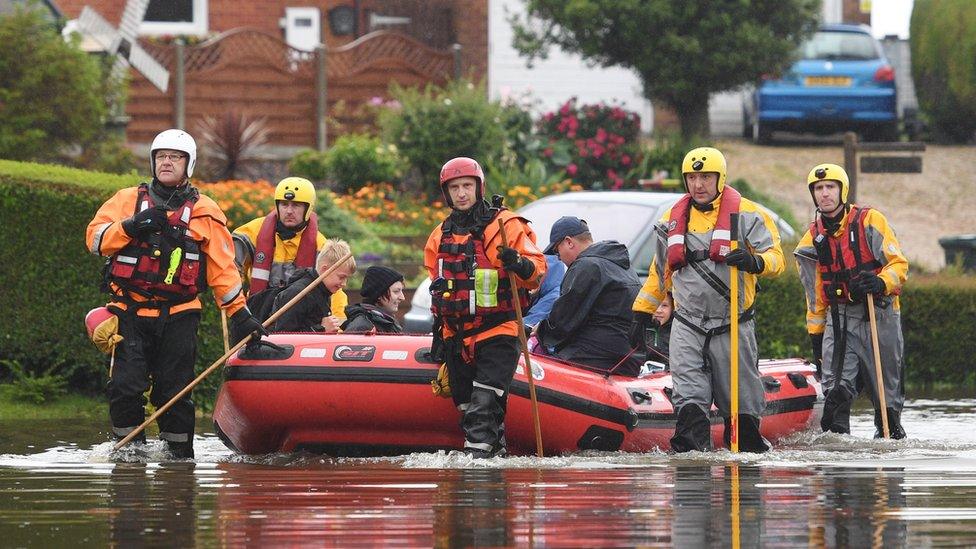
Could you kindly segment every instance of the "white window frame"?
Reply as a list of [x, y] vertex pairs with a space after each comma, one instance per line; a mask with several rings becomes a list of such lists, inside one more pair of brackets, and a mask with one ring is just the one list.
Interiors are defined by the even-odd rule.
[[203, 36], [208, 33], [208, 0], [193, 0], [193, 22], [163, 22], [143, 21], [140, 26], [139, 35], [192, 35]]

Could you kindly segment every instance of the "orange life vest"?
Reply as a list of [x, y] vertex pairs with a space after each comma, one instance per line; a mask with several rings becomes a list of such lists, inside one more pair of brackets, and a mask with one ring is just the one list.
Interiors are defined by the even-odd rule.
[[[276, 243], [277, 211], [273, 211], [265, 217], [258, 234], [250, 276], [250, 286], [249, 293], [253, 294], [267, 288], [270, 280]], [[315, 266], [317, 254], [317, 240], [318, 232], [316, 215], [313, 211], [302, 233], [294, 263], [297, 268], [311, 268]]]

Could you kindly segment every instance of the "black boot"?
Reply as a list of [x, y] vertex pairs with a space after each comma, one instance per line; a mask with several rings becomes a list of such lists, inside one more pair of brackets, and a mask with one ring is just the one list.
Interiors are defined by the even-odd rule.
[[500, 415], [500, 407], [496, 395], [493, 391], [476, 387], [472, 392], [470, 404], [462, 420], [462, 427], [467, 443], [476, 444], [480, 446], [484, 445], [484, 452], [488, 458], [501, 449], [501, 429], [498, 419]]
[[193, 459], [194, 457], [193, 443], [190, 439], [189, 441], [183, 442], [165, 441], [166, 445], [166, 450], [172, 459]]
[[[897, 440], [905, 438], [906, 434], [900, 422], [900, 413], [889, 407], [887, 410], [887, 415], [890, 438]], [[874, 435], [875, 439], [883, 438], [883, 423], [880, 410], [876, 410], [874, 423], [876, 427], [876, 431]]]
[[[760, 432], [760, 419], [754, 416], [743, 414], [739, 414], [739, 448], [741, 452], [762, 453], [768, 451], [771, 447], [768, 441], [763, 438]], [[726, 448], [731, 448], [731, 418], [724, 418], [725, 427], [723, 438], [724, 444]]]
[[710, 423], [706, 414], [698, 405], [688, 404], [679, 409], [677, 419], [674, 436], [670, 439], [672, 450], [676, 452], [685, 452], [694, 450], [701, 451], [707, 451], [711, 449], [711, 442]]
[[830, 390], [826, 395], [821, 422], [821, 427], [824, 432], [828, 431], [843, 434], [850, 434], [850, 411], [853, 399], [853, 395], [844, 386], [839, 386]]

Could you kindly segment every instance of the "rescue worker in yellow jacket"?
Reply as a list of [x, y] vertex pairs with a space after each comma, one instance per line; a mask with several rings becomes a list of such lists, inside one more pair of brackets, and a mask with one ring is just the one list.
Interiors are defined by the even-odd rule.
[[[196, 144], [192, 137], [182, 130], [172, 129], [157, 134], [150, 147], [151, 182], [120, 190], [101, 206], [87, 227], [86, 243], [91, 253], [108, 258], [104, 283], [113, 296], [108, 308], [119, 317], [119, 333], [123, 338], [116, 350], [115, 362], [108, 388], [113, 436], [121, 440], [145, 421], [145, 391], [152, 385], [150, 400], [157, 408], [170, 400], [193, 379], [201, 305], [198, 294], [211, 287], [219, 307], [229, 312], [233, 324], [245, 333], [266, 332], [246, 308], [240, 276], [234, 264], [233, 247], [224, 214], [213, 200], [201, 194], [189, 182], [196, 160]], [[161, 438], [174, 458], [193, 458], [194, 404], [187, 394], [158, 419]]]
[[[425, 264], [431, 278], [432, 309], [435, 319], [433, 354], [446, 362], [452, 397], [462, 416], [466, 452], [475, 457], [505, 455], [504, 424], [507, 398], [519, 355], [518, 330], [525, 329], [516, 322], [514, 299], [518, 299], [524, 309], [528, 302], [528, 291], [538, 287], [547, 267], [546, 261], [526, 220], [501, 206], [501, 197], [495, 197], [490, 204], [485, 198], [485, 177], [481, 167], [474, 159], [459, 157], [446, 162], [440, 173], [440, 183], [445, 201], [454, 211], [432, 231], [425, 248]], [[497, 221], [503, 220], [507, 239], [503, 239]], [[515, 273], [516, 288], [511, 288], [508, 273]]]
[[[286, 177], [279, 182], [274, 192], [275, 208], [269, 215], [251, 220], [233, 231], [236, 263], [241, 270], [245, 281], [250, 283], [248, 290], [249, 296], [269, 287], [285, 286], [297, 269], [314, 268], [318, 251], [326, 244], [326, 237], [318, 231], [314, 205], [316, 196], [314, 187], [309, 180], [298, 177]], [[347, 295], [341, 290], [331, 296], [331, 309], [340, 320], [346, 319], [344, 311], [348, 301]]]
[[[673, 402], [677, 415], [676, 432], [670, 443], [674, 452], [711, 449], [709, 413], [713, 402], [725, 421], [725, 444], [729, 445], [731, 420], [730, 371], [730, 266], [737, 266], [740, 279], [739, 312], [739, 445], [744, 452], [764, 452], [770, 447], [760, 434], [760, 419], [765, 407], [765, 396], [757, 365], [758, 357], [753, 316], [757, 278], [777, 276], [784, 271], [784, 263], [778, 230], [767, 211], [726, 185], [727, 167], [724, 155], [715, 148], [703, 147], [691, 150], [682, 161], [682, 173], [687, 193], [656, 223], [656, 249], [648, 277], [633, 305], [636, 323], [646, 323], [633, 331], [641, 335], [658, 307], [671, 291], [674, 303], [670, 342], [670, 365], [674, 385]], [[732, 239], [739, 240], [738, 249], [730, 251]]]
[[794, 251], [806, 297], [807, 307], [806, 319], [816, 363], [821, 364], [825, 401], [821, 425], [824, 431], [850, 433], [850, 408], [858, 392], [857, 375], [866, 375], [870, 396], [875, 408], [876, 437], [882, 437], [882, 422], [866, 298], [869, 293], [874, 297], [886, 407], [891, 437], [898, 439], [906, 437], [900, 419], [904, 401], [904, 366], [899, 293], [907, 277], [909, 264], [886, 217], [877, 210], [848, 203], [849, 177], [842, 167], [832, 164], [820, 164], [810, 171], [806, 182], [817, 209], [815, 218]]

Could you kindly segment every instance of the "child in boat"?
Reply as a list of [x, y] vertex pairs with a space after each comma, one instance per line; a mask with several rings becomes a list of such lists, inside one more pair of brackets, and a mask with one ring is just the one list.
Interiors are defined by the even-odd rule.
[[395, 318], [400, 304], [404, 299], [404, 275], [396, 270], [382, 266], [371, 266], [366, 270], [361, 290], [362, 303], [348, 306], [344, 309], [347, 319], [340, 328], [347, 333], [400, 333], [404, 331]]
[[[333, 294], [344, 288], [348, 279], [356, 270], [355, 258], [350, 257], [343, 266], [339, 267], [301, 300], [282, 314], [270, 328], [271, 332], [337, 332], [342, 321], [331, 312], [331, 298]], [[276, 312], [350, 251], [350, 247], [345, 241], [337, 239], [329, 239], [317, 256], [315, 269], [302, 269], [295, 272], [284, 289], [279, 292], [274, 298], [271, 314]]]

